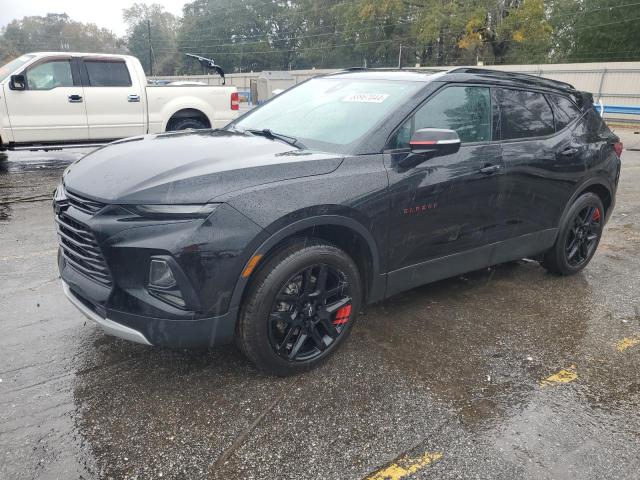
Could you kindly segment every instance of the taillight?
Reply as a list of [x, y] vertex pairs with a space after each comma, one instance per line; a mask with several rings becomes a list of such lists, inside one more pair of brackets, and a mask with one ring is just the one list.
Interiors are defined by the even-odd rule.
[[233, 92], [231, 95], [231, 110], [239, 110], [239, 96], [238, 92]]
[[623, 143], [621, 142], [617, 142], [612, 145], [617, 156], [620, 158], [623, 150]]

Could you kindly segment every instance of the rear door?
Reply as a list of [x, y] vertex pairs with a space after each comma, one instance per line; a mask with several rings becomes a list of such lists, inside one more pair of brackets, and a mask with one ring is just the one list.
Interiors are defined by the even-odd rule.
[[577, 181], [582, 177], [584, 170], [584, 163], [574, 146], [573, 136], [566, 120], [555, 119], [551, 105], [543, 92], [499, 87], [495, 89], [495, 96], [499, 110], [499, 130], [505, 167], [504, 190], [507, 219], [512, 228], [510, 236], [515, 237], [556, 228], [559, 217]]
[[[389, 262], [390, 270], [399, 270], [453, 254], [469, 251], [492, 243], [503, 237], [500, 204], [500, 179], [503, 169], [500, 144], [492, 139], [492, 113], [490, 88], [486, 86], [452, 85], [439, 90], [407, 120], [400, 126], [389, 142], [386, 158], [390, 181], [391, 209], [389, 232], [390, 257]], [[413, 131], [428, 127], [454, 129], [463, 141], [457, 153], [430, 159], [412, 168], [404, 169], [398, 166], [398, 160], [409, 153], [408, 145]], [[398, 281], [409, 279], [416, 285], [433, 279], [422, 278], [420, 273], [409, 274], [398, 272]], [[473, 261], [482, 266], [489, 261], [489, 252], [482, 251], [473, 256]], [[392, 292], [409, 286], [397, 285], [392, 272], [389, 287]], [[435, 273], [435, 269], [427, 269], [426, 274]]]
[[6, 106], [9, 114], [14, 142], [19, 143], [62, 142], [87, 141], [88, 137], [87, 119], [80, 77], [76, 62], [69, 56], [59, 56], [43, 59], [27, 67], [22, 73], [26, 79], [26, 90], [11, 90], [7, 85], [5, 89]]
[[132, 76], [124, 58], [84, 57], [81, 63], [81, 72], [84, 89], [90, 140], [114, 139], [145, 134], [146, 128], [142, 86]]

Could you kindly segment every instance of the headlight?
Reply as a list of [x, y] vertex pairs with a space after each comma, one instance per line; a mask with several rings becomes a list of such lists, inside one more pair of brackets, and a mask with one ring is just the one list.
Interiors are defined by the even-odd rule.
[[207, 204], [185, 204], [163, 205], [158, 204], [140, 205], [130, 205], [124, 206], [131, 212], [144, 217], [175, 219], [202, 218], [206, 218], [218, 208], [219, 203], [211, 203]]

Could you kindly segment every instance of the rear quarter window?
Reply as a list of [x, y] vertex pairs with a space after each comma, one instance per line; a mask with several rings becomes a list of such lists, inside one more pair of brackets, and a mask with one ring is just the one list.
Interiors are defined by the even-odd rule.
[[90, 86], [105, 87], [128, 87], [132, 85], [131, 79], [125, 62], [120, 61], [83, 60], [87, 69], [88, 77]]
[[500, 139], [504, 140], [515, 139], [523, 139], [550, 135], [555, 133], [553, 112], [544, 95], [537, 92], [500, 88], [496, 88], [496, 94], [499, 104]]
[[546, 96], [554, 108], [556, 131], [562, 130], [570, 123], [581, 116], [582, 114], [581, 110], [569, 99], [560, 95], [550, 94]]

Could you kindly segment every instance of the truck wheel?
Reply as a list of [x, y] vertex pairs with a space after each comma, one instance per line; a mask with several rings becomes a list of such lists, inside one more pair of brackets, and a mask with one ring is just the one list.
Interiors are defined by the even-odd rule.
[[237, 343], [248, 358], [262, 371], [280, 376], [293, 374], [311, 369], [319, 364], [335, 351], [349, 334], [361, 304], [361, 285], [359, 272], [352, 258], [337, 247], [320, 240], [303, 239], [283, 249], [262, 265], [252, 282], [238, 322]]
[[176, 131], [190, 129], [204, 129], [209, 128], [204, 121], [198, 118], [179, 118], [170, 121], [167, 127], [167, 131]]
[[560, 275], [571, 275], [580, 271], [588, 264], [595, 253], [600, 240], [604, 225], [604, 209], [601, 199], [595, 193], [585, 193], [578, 198], [570, 208], [561, 226], [554, 246], [546, 252], [541, 263], [550, 272]]

